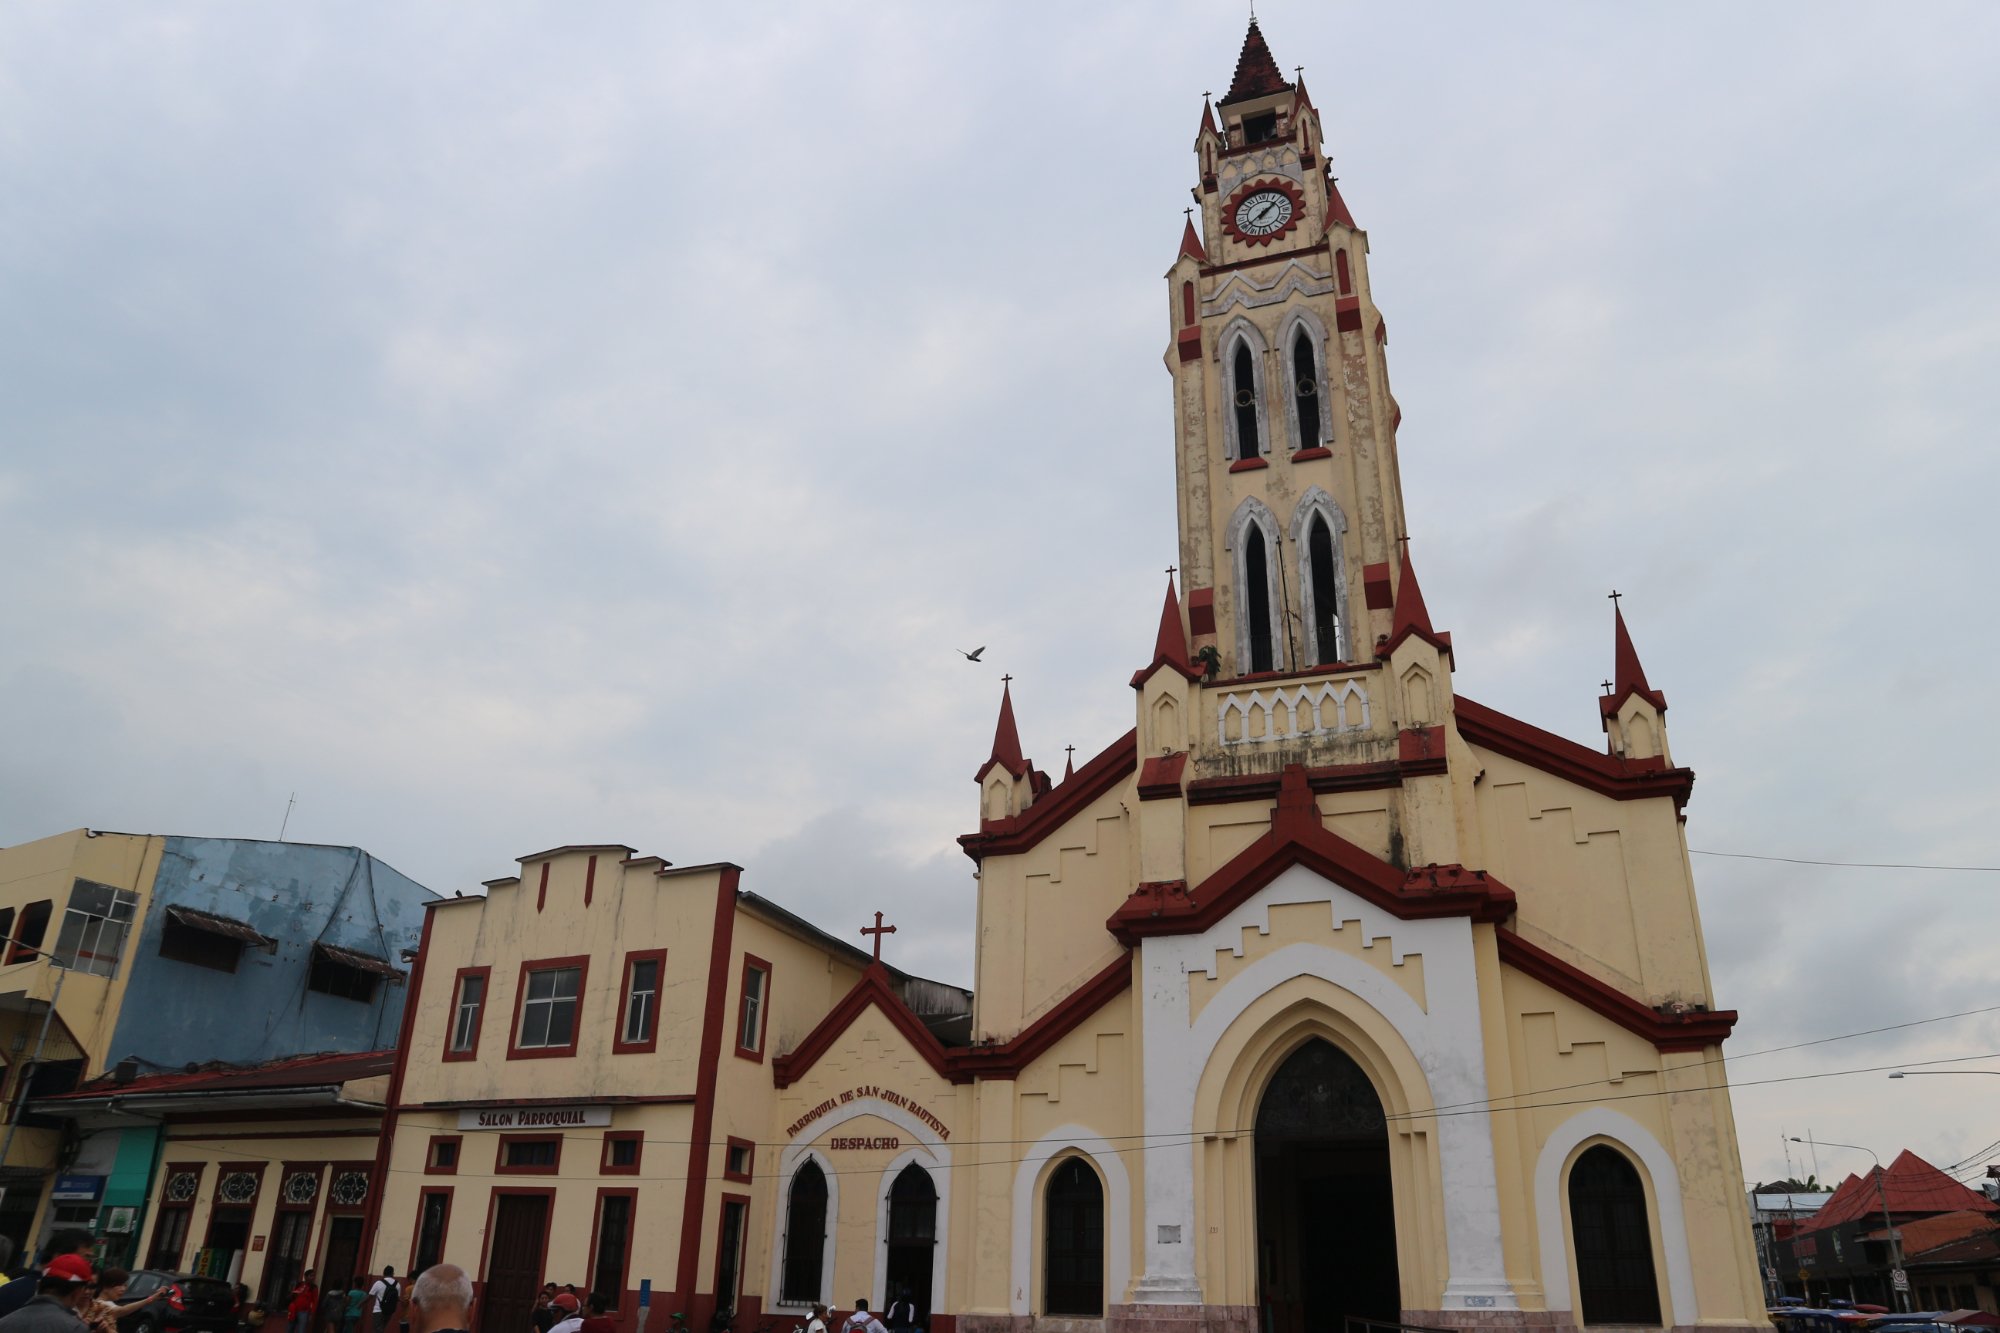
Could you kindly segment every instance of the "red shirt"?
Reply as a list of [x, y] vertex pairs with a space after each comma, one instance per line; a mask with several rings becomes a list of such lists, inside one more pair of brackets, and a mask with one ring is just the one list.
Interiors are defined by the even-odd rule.
[[594, 1315], [584, 1319], [578, 1333], [616, 1333], [616, 1322], [609, 1315]]
[[318, 1290], [313, 1284], [301, 1282], [293, 1289], [287, 1311], [288, 1315], [295, 1316], [301, 1313], [310, 1313], [315, 1310], [318, 1299]]

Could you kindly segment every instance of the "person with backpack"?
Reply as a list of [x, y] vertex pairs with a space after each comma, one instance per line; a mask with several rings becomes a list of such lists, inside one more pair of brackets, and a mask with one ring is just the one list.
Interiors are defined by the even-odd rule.
[[390, 1333], [398, 1326], [397, 1313], [401, 1300], [401, 1294], [393, 1266], [385, 1264], [381, 1276], [369, 1289], [368, 1293], [372, 1301], [375, 1333]]
[[889, 1333], [879, 1319], [870, 1312], [868, 1300], [864, 1298], [855, 1300], [853, 1312], [843, 1321], [841, 1333]]
[[898, 1290], [885, 1312], [886, 1322], [891, 1333], [915, 1333], [918, 1322], [918, 1313], [912, 1301], [908, 1288]]

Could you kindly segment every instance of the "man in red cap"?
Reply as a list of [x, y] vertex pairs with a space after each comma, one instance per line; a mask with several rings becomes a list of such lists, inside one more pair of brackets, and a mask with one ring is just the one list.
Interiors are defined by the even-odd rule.
[[36, 1282], [36, 1295], [18, 1310], [0, 1319], [0, 1333], [83, 1333], [85, 1326], [76, 1311], [82, 1301], [94, 1298], [95, 1275], [88, 1261], [79, 1254], [58, 1254], [46, 1264]]

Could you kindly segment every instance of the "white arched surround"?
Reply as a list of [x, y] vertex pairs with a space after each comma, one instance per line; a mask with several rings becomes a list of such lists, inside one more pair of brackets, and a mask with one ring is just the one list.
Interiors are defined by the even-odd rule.
[[913, 1146], [902, 1154], [883, 1179], [874, 1264], [875, 1300], [880, 1301], [886, 1266], [886, 1191], [902, 1164], [915, 1160], [929, 1171], [938, 1194], [937, 1254], [933, 1266], [933, 1308], [939, 1308], [947, 1296], [948, 1221], [950, 1213], [951, 1151], [928, 1126], [904, 1110], [880, 1099], [863, 1097], [845, 1105], [800, 1131], [780, 1154], [778, 1204], [775, 1211], [771, 1269], [766, 1309], [801, 1310], [803, 1302], [781, 1302], [785, 1234], [792, 1177], [807, 1159], [816, 1160], [826, 1174], [828, 1189], [828, 1227], [822, 1263], [820, 1302], [831, 1306], [838, 1225], [838, 1179], [828, 1159], [811, 1145], [840, 1126], [861, 1116], [872, 1116], [894, 1124]]
[[1546, 1306], [1551, 1311], [1574, 1310], [1573, 1255], [1567, 1222], [1567, 1171], [1578, 1149], [1594, 1139], [1607, 1141], [1641, 1163], [1654, 1213], [1653, 1222], [1665, 1264], [1672, 1325], [1695, 1325], [1699, 1315], [1678, 1172], [1673, 1159], [1651, 1133], [1631, 1118], [1607, 1107], [1587, 1108], [1563, 1123], [1547, 1139], [1537, 1159], [1534, 1177], [1534, 1202]]
[[1345, 565], [1345, 547], [1346, 519], [1337, 502], [1321, 486], [1313, 485], [1295, 507], [1289, 535], [1296, 555], [1307, 661], [1319, 662], [1319, 647], [1316, 641], [1316, 596], [1312, 577], [1310, 543], [1307, 538], [1309, 523], [1315, 515], [1324, 515], [1329, 528], [1334, 565], [1333, 580], [1336, 591], [1335, 619], [1338, 642], [1334, 645], [1333, 660], [1345, 660], [1352, 648]]
[[1129, 1175], [1120, 1153], [1105, 1140], [1080, 1126], [1066, 1125], [1042, 1137], [1027, 1150], [1017, 1168], [1012, 1197], [1011, 1231], [1010, 1312], [1018, 1317], [1033, 1314], [1040, 1267], [1034, 1241], [1042, 1208], [1039, 1185], [1046, 1178], [1051, 1160], [1064, 1155], [1082, 1155], [1092, 1161], [1104, 1184], [1106, 1213], [1104, 1230], [1106, 1270], [1105, 1299], [1107, 1308], [1121, 1302], [1131, 1281], [1131, 1189]]
[[1227, 457], [1231, 462], [1245, 459], [1236, 425], [1234, 369], [1238, 345], [1248, 346], [1252, 373], [1252, 388], [1260, 438], [1258, 451], [1248, 457], [1259, 457], [1272, 451], [1271, 415], [1267, 409], [1265, 366], [1267, 348], [1261, 332], [1248, 319], [1238, 316], [1223, 328], [1217, 339], [1217, 383], [1222, 389], [1223, 428]]
[[[1133, 1294], [1138, 1303], [1203, 1303], [1193, 1244], [1178, 1243], [1195, 1232], [1195, 1102], [1201, 1078], [1223, 1034], [1262, 996], [1296, 977], [1318, 977], [1372, 1007], [1400, 1036], [1422, 1069], [1429, 1088], [1408, 1090], [1419, 1106], [1482, 1107], [1489, 1100], [1471, 922], [1463, 917], [1403, 921], [1302, 866], [1294, 866], [1201, 934], [1146, 938], [1141, 953], [1145, 1130], [1149, 1137], [1145, 1226], [1146, 1269]], [[1448, 1310], [1515, 1310], [1520, 1306], [1506, 1274], [1501, 1244], [1501, 1214], [1490, 1114], [1482, 1109], [1438, 1117], [1434, 1123], [1441, 1174], [1439, 1199], [1447, 1252], [1443, 1307]], [[1191, 1017], [1189, 974], [1217, 975], [1216, 958], [1224, 949], [1240, 957], [1244, 930], [1268, 934], [1272, 906], [1327, 902], [1333, 927], [1358, 928], [1364, 947], [1386, 939], [1396, 962], [1408, 954], [1422, 955], [1426, 1005], [1421, 1007], [1401, 987], [1369, 963], [1325, 944], [1287, 945], [1247, 966]]]
[[781, 1159], [767, 1308], [805, 1309], [811, 1302], [781, 1300], [793, 1177], [809, 1161], [818, 1165], [827, 1184], [827, 1206], [820, 1275], [820, 1290], [815, 1300], [830, 1306], [838, 1226], [838, 1177], [829, 1158], [810, 1148], [788, 1149]]
[[[1325, 328], [1309, 310], [1300, 306], [1290, 314], [1281, 327], [1277, 345], [1287, 403], [1286, 417], [1294, 448], [1330, 447], [1333, 441], [1333, 415], [1327, 372], [1327, 338]], [[1294, 344], [1302, 330], [1311, 344], [1315, 373], [1314, 390], [1319, 406], [1319, 428], [1316, 437], [1307, 439], [1301, 429], [1298, 411], [1298, 382], [1296, 370]]]
[[1291, 668], [1285, 650], [1284, 617], [1286, 613], [1279, 562], [1283, 558], [1280, 539], [1281, 530], [1274, 513], [1255, 495], [1244, 498], [1232, 515], [1224, 532], [1224, 550], [1228, 554], [1234, 599], [1235, 643], [1235, 672], [1240, 675], [1250, 672], [1251, 642], [1247, 572], [1241, 556], [1247, 541], [1260, 540], [1264, 545], [1267, 604], [1270, 609], [1273, 668], [1282, 670]]
[[880, 1178], [877, 1215], [877, 1239], [872, 1291], [874, 1308], [885, 1309], [892, 1296], [887, 1289], [888, 1239], [890, 1235], [891, 1190], [897, 1178], [907, 1166], [916, 1165], [927, 1171], [937, 1197], [935, 1220], [930, 1310], [946, 1309], [949, 1212], [946, 1180], [949, 1175], [948, 1152], [942, 1162], [933, 1150], [923, 1145], [906, 1150], [892, 1160]]

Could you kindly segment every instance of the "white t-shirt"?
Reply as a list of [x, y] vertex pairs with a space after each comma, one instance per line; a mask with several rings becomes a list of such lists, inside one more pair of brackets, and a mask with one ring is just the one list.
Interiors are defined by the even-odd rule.
[[[396, 1286], [390, 1279], [377, 1279], [368, 1291], [372, 1301], [372, 1309], [379, 1317], [383, 1312], [383, 1297], [387, 1291]], [[398, 1287], [399, 1300], [400, 1309], [400, 1292]]]
[[842, 1333], [888, 1333], [887, 1329], [870, 1311], [857, 1311], [846, 1319], [842, 1326]]
[[552, 1326], [550, 1333], [578, 1333], [583, 1322], [583, 1317], [580, 1312], [569, 1316]]
[[825, 1322], [814, 1315], [809, 1320], [805, 1326], [805, 1333], [827, 1333]]

